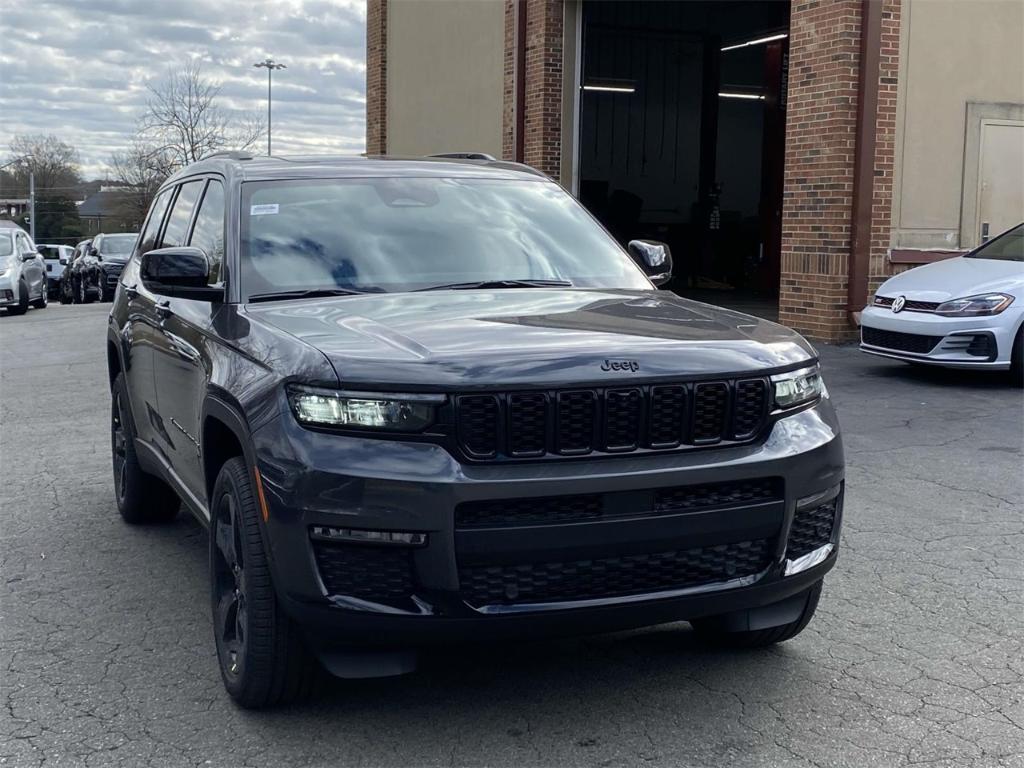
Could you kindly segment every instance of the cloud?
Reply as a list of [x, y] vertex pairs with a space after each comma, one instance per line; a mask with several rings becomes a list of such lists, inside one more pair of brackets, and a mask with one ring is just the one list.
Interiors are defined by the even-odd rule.
[[274, 153], [357, 153], [363, 151], [365, 130], [365, 3], [346, 0], [174, 0], [36, 0], [30, 3], [4, 4], [5, 41], [0, 53], [0, 147], [6, 147], [16, 133], [53, 133], [79, 150], [86, 177], [102, 177], [111, 154], [127, 147], [147, 98], [147, 84], [160, 79], [168, 70], [198, 58], [207, 77], [220, 83], [224, 106], [242, 112], [266, 109], [266, 72], [251, 65], [269, 55], [288, 66], [274, 75]]

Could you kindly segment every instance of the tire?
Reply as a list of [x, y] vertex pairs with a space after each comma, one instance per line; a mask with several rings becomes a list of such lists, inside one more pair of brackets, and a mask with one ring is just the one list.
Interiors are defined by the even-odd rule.
[[1024, 388], [1024, 325], [1018, 329], [1014, 339], [1011, 357], [1010, 377], [1012, 383], [1017, 387]]
[[127, 389], [123, 372], [119, 374], [115, 380], [112, 392], [111, 419], [111, 448], [115, 498], [120, 513], [125, 522], [135, 525], [166, 522], [174, 519], [180, 507], [180, 500], [173, 490], [159, 478], [144, 472], [138, 462], [134, 446], [134, 427], [128, 407]]
[[7, 307], [7, 313], [10, 315], [23, 315], [27, 312], [29, 305], [28, 287], [23, 279], [19, 281], [19, 301], [17, 305]]
[[752, 649], [766, 647], [792, 639], [804, 629], [813, 617], [821, 595], [823, 582], [821, 580], [806, 592], [806, 603], [799, 617], [793, 622], [774, 627], [756, 630], [724, 630], [714, 617], [690, 621], [696, 633], [707, 643], [716, 646], [743, 649]]
[[81, 279], [72, 280], [71, 287], [72, 304], [78, 304], [83, 303], [82, 296], [82, 292], [80, 291]]
[[244, 459], [236, 456], [225, 463], [217, 476], [211, 503], [210, 548], [211, 604], [218, 661], [225, 688], [235, 702], [243, 708], [256, 709], [287, 703], [310, 695], [321, 673], [318, 662], [306, 646], [297, 626], [283, 611], [277, 599], [262, 539], [258, 509], [251, 477]]
[[71, 294], [70, 284], [65, 284], [64, 278], [62, 277], [58, 287], [58, 296], [60, 304], [63, 305], [71, 304], [73, 300]]
[[48, 286], [44, 283], [40, 297], [31, 303], [33, 308], [38, 309], [47, 309], [49, 297], [48, 294]]
[[94, 298], [88, 288], [88, 279], [83, 277], [78, 281], [80, 298], [79, 304], [89, 304], [93, 302]]

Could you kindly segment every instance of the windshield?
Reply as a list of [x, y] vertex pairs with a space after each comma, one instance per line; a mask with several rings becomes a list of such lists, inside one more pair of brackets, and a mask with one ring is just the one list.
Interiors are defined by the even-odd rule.
[[0, 258], [9, 256], [13, 254], [13, 238], [9, 235], [0, 233]]
[[118, 235], [104, 236], [101, 242], [101, 253], [104, 255], [130, 255], [137, 236], [133, 234]]
[[555, 184], [539, 181], [437, 178], [362, 178], [247, 183], [243, 186], [241, 240], [241, 289], [244, 297], [284, 291], [338, 289], [371, 292], [399, 292], [472, 281], [558, 280], [580, 286], [646, 289], [651, 286], [638, 267], [574, 199]]
[[966, 256], [970, 258], [978, 258], [1024, 262], [1024, 223], [1001, 235]]

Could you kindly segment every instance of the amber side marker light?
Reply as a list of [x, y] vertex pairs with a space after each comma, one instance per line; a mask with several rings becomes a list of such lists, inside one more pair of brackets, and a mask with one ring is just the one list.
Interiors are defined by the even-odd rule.
[[269, 510], [265, 499], [260, 472], [256, 466], [253, 470], [258, 501], [260, 506], [262, 517], [264, 522], [267, 522], [269, 518]]

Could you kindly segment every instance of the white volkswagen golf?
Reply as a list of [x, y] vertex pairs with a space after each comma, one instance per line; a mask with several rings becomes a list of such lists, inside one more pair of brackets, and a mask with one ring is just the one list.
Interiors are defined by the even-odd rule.
[[1023, 223], [964, 255], [919, 267], [892, 277], [880, 286], [871, 304], [861, 315], [861, 350], [866, 353], [920, 363], [975, 369], [1011, 370], [1016, 383], [1024, 382], [1024, 234]]

